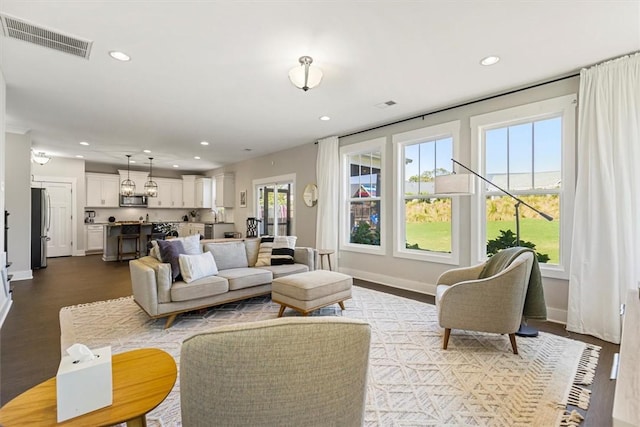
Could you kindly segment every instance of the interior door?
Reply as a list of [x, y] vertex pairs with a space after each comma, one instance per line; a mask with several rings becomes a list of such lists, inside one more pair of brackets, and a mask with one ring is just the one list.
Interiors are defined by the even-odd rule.
[[49, 207], [49, 228], [48, 235], [50, 239], [47, 246], [47, 257], [53, 257], [68, 256], [72, 255], [72, 229], [73, 225], [72, 204], [72, 183], [43, 182], [41, 186], [47, 190], [48, 198], [47, 203]]

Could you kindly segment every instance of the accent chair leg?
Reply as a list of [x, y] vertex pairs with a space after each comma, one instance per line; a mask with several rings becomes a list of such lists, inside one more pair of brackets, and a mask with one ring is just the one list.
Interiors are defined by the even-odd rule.
[[169, 316], [168, 316], [165, 324], [164, 329], [167, 329], [171, 327], [177, 316], [177, 314], [173, 314]]
[[517, 355], [518, 353], [516, 340], [515, 335], [515, 333], [510, 333], [509, 336], [511, 344], [513, 351], [513, 353]]
[[285, 310], [285, 305], [281, 305], [279, 311], [278, 316], [279, 318], [282, 317]]
[[449, 337], [450, 337], [451, 329], [449, 328], [445, 328], [444, 332], [443, 341], [443, 349], [446, 350], [448, 345]]

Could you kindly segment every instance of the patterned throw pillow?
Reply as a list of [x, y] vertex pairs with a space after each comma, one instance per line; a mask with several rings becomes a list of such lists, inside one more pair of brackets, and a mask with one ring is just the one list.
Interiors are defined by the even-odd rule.
[[157, 241], [162, 261], [171, 265], [172, 277], [173, 282], [180, 279], [179, 256], [181, 254], [185, 254], [184, 246], [181, 241], [175, 240], [159, 240]]
[[261, 241], [258, 253], [258, 257], [255, 266], [258, 267], [263, 266], [267, 266], [271, 265], [271, 256], [274, 237], [269, 236], [261, 237]]
[[271, 265], [294, 264], [294, 253], [297, 236], [276, 236], [273, 241], [273, 244], [271, 254]]
[[192, 255], [180, 254], [179, 259], [180, 271], [184, 282], [189, 283], [195, 280], [205, 277], [218, 274], [218, 270], [213, 255], [209, 252], [205, 252], [197, 255]]

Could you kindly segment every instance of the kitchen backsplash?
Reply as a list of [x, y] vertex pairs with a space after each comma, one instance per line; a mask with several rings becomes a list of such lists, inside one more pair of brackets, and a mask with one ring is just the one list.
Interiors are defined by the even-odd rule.
[[[169, 209], [147, 208], [128, 208], [123, 207], [119, 208], [87, 208], [86, 211], [91, 210], [95, 212], [94, 223], [104, 223], [108, 222], [108, 217], [113, 216], [118, 221], [134, 221], [142, 219], [146, 220], [147, 213], [150, 222], [174, 221], [182, 221], [185, 215], [189, 217], [190, 209]], [[233, 215], [229, 213], [233, 209], [227, 209], [225, 213], [223, 209], [219, 209], [217, 214], [208, 209], [197, 209], [198, 213], [196, 217], [196, 221], [201, 222], [213, 222], [217, 220], [219, 222], [233, 222]]]

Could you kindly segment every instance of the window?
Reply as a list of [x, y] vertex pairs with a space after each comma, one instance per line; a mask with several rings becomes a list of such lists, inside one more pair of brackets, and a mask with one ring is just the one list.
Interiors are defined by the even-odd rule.
[[384, 229], [383, 225], [384, 215], [382, 199], [384, 192], [383, 187], [384, 151], [385, 137], [374, 140], [348, 146], [341, 148], [342, 168], [342, 198], [344, 206], [341, 222], [341, 249], [373, 253], [384, 253]]
[[396, 206], [396, 238], [393, 256], [454, 264], [458, 264], [457, 219], [457, 203], [449, 197], [435, 197], [434, 192], [434, 177], [452, 173], [452, 160], [459, 135], [459, 121], [455, 121], [394, 135], [393, 140], [395, 146]]
[[294, 234], [293, 226], [294, 210], [294, 194], [295, 175], [289, 175], [253, 181], [256, 198], [256, 216], [260, 221], [258, 227], [258, 231], [259, 235], [283, 236]]
[[[479, 170], [490, 182], [508, 191], [526, 203], [553, 218], [551, 222], [525, 205], [518, 206], [519, 216], [520, 241], [534, 245], [544, 276], [566, 278], [570, 246], [571, 218], [575, 180], [574, 176], [575, 116], [575, 94], [479, 116], [471, 118], [472, 131], [476, 139], [474, 146], [478, 154]], [[484, 182], [481, 187], [477, 205], [478, 255], [479, 260], [507, 245], [517, 234], [516, 214], [516, 201], [492, 185]]]

